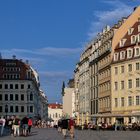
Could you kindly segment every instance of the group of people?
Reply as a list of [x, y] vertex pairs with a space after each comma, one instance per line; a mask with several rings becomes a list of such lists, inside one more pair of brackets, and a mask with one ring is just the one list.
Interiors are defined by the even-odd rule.
[[66, 138], [68, 131], [70, 134], [70, 136], [73, 140], [74, 136], [74, 130], [75, 122], [71, 117], [70, 119], [62, 118], [62, 119], [58, 121], [58, 132], [62, 132], [64, 138]]
[[3, 117], [0, 118], [0, 131], [1, 129], [0, 133], [2, 137], [4, 130], [5, 126], [6, 127], [10, 130], [10, 134], [13, 136], [18, 136], [23, 135], [21, 136], [26, 136], [31, 133], [31, 128], [33, 124], [32, 119], [33, 118], [29, 118], [26, 116], [21, 119], [17, 116], [10, 116], [12, 117], [7, 117], [6, 119]]

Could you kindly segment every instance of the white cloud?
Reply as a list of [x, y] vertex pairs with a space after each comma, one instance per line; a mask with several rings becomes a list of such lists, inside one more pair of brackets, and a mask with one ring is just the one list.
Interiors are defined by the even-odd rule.
[[108, 5], [109, 9], [111, 6], [112, 8], [111, 10], [103, 11], [94, 11], [94, 16], [96, 20], [97, 18], [96, 22], [95, 20], [91, 22], [91, 26], [88, 33], [88, 37], [89, 39], [93, 39], [97, 33], [102, 31], [103, 28], [107, 25], [112, 25], [118, 22], [118, 19], [119, 21], [122, 17], [126, 17], [129, 16], [133, 9], [133, 6], [129, 6], [126, 4], [120, 1], [104, 1], [103, 3], [107, 5]]
[[7, 54], [7, 55], [11, 54], [9, 55], [14, 54], [22, 54], [27, 55], [25, 54], [39, 55], [54, 56], [59, 57], [63, 55], [63, 56], [67, 56], [76, 55], [80, 53], [80, 51], [81, 53], [83, 48], [62, 48], [48, 47], [44, 47], [46, 48], [34, 49], [19, 49], [15, 48], [10, 50], [4, 49], [6, 50], [1, 50], [2, 54]]

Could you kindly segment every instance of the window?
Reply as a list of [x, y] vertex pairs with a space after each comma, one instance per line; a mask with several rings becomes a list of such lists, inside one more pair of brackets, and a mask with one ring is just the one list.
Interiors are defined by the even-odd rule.
[[115, 90], [118, 90], [118, 82], [115, 82]]
[[29, 83], [28, 85], [28, 89], [32, 88], [31, 87]]
[[136, 50], [135, 55], [135, 56], [139, 56], [140, 53], [139, 48], [135, 48], [135, 52]]
[[21, 89], [24, 89], [24, 84], [21, 84]]
[[10, 84], [10, 89], [13, 89], [13, 84]]
[[125, 57], [125, 51], [121, 51], [120, 54], [120, 59], [124, 59]]
[[30, 101], [33, 101], [33, 94], [31, 92], [30, 97]]
[[0, 89], [2, 89], [2, 84], [0, 84]]
[[10, 106], [10, 112], [13, 113], [13, 106]]
[[132, 64], [129, 64], [128, 67], [128, 72], [131, 72], [132, 70]]
[[115, 67], [115, 74], [118, 74], [118, 67]]
[[132, 50], [128, 50], [127, 53], [127, 58], [131, 58], [132, 56]]
[[124, 73], [124, 66], [121, 66], [121, 73]]
[[21, 101], [24, 101], [24, 94], [21, 94]]
[[140, 97], [139, 99], [140, 96], [136, 96], [136, 105], [140, 105]]
[[0, 94], [0, 101], [2, 101], [2, 94]]
[[16, 113], [19, 112], [19, 107], [17, 106], [15, 106], [15, 111]]
[[121, 89], [124, 89], [124, 81], [121, 81]]
[[115, 98], [115, 107], [118, 107], [118, 100], [119, 99]]
[[14, 100], [13, 99], [13, 94], [10, 94], [10, 101]]
[[8, 84], [5, 84], [5, 89], [8, 89]]
[[132, 88], [132, 80], [130, 78], [128, 81], [128, 87], [129, 89]]
[[21, 106], [21, 112], [24, 112], [24, 106]]
[[131, 35], [134, 29], [135, 28], [129, 28], [128, 31], [128, 35]]
[[56, 119], [58, 116], [57, 112], [55, 115]]
[[128, 106], [131, 106], [132, 104], [132, 97], [130, 95], [128, 98]]
[[15, 94], [15, 100], [18, 101], [18, 94]]
[[126, 39], [121, 39], [120, 42], [120, 47], [123, 47], [126, 41]]
[[8, 105], [5, 105], [5, 113], [9, 112], [8, 111]]
[[134, 35], [132, 36], [131, 37], [131, 44], [135, 43], [136, 41], [136, 36]]
[[140, 64], [138, 63], [136, 63], [136, 70], [140, 70]]
[[138, 25], [138, 32], [140, 32], [140, 25]]
[[114, 56], [114, 61], [117, 61], [118, 59], [118, 53], [115, 53]]
[[8, 101], [8, 94], [5, 94], [5, 101]]
[[33, 113], [33, 106], [30, 106], [30, 112]]
[[1, 105], [0, 108], [0, 113], [3, 112], [3, 109]]
[[15, 84], [15, 89], [18, 89], [18, 84]]
[[124, 97], [121, 97], [121, 106], [124, 106]]
[[136, 87], [140, 87], [140, 78], [136, 78]]

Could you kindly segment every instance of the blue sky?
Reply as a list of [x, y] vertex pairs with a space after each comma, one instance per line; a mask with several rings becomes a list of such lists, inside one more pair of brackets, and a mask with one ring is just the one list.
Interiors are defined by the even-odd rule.
[[84, 48], [86, 43], [92, 39], [93, 39], [96, 34], [101, 31], [104, 26], [109, 24], [110, 25], [116, 22], [124, 16], [128, 16], [132, 12], [134, 7], [140, 5], [140, 0], [124, 0], [120, 1], [110, 0], [0, 0], [0, 51], [4, 59], [5, 58], [11, 58], [13, 54], [19, 59], [28, 60], [31, 65], [36, 69], [39, 74], [40, 78], [41, 87], [44, 91], [48, 97], [49, 102], [61, 102], [61, 91], [62, 81], [65, 81], [67, 84], [68, 79], [73, 78], [73, 72], [75, 68], [75, 64], [79, 61], [80, 54]]

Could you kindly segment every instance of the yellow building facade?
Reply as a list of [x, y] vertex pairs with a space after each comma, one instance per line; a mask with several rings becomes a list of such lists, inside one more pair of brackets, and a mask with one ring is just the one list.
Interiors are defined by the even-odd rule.
[[132, 123], [140, 121], [140, 7], [138, 7], [128, 18], [117, 31], [115, 35], [114, 36], [112, 46], [114, 49], [114, 51], [112, 55], [111, 76], [111, 96], [112, 110], [111, 108], [112, 116], [112, 122], [113, 124], [116, 120], [120, 123]]

